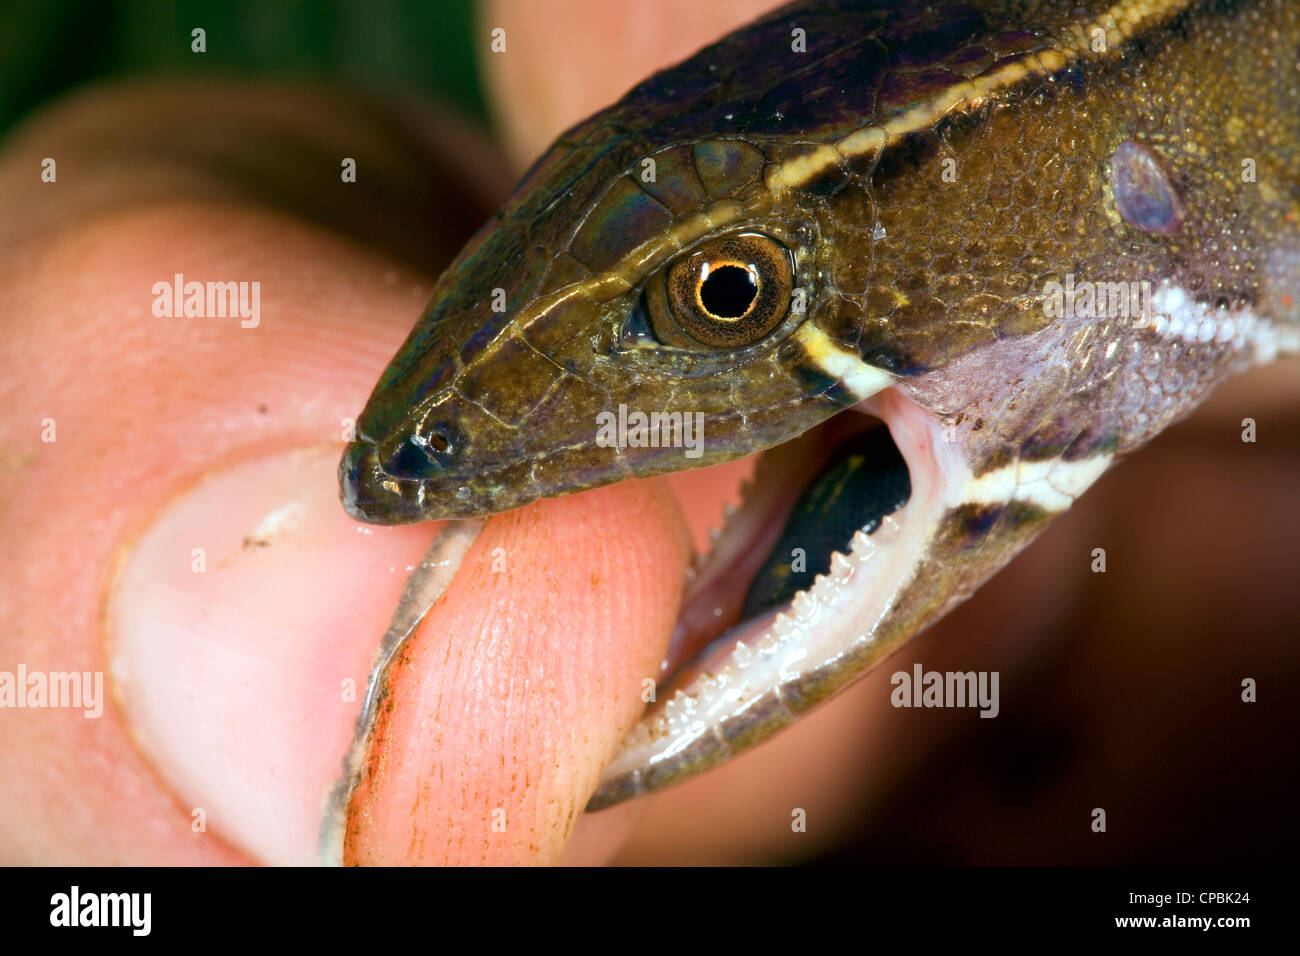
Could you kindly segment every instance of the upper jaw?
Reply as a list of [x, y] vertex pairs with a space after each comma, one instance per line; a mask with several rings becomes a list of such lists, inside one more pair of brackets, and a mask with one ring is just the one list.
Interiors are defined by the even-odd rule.
[[[573, 493], [635, 477], [644, 478], [720, 463], [787, 442], [837, 411], [831, 400], [794, 394], [793, 382], [787, 390], [795, 397], [752, 408], [743, 416], [725, 403], [730, 393], [712, 393], [695, 402], [682, 399], [675, 389], [631, 389], [613, 394], [575, 393], [572, 402], [550, 408], [547, 415], [509, 427], [479, 414], [461, 421], [450, 451], [433, 451], [414, 416], [401, 422], [387, 438], [373, 438], [364, 428], [346, 449], [339, 466], [340, 495], [345, 509], [357, 520], [382, 524], [479, 517], [519, 508], [538, 499]], [[659, 428], [634, 438], [638, 416], [659, 423]]]

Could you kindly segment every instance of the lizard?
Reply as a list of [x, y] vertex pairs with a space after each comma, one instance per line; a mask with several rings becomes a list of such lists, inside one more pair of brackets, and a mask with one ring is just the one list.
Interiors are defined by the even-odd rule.
[[544, 498], [762, 453], [744, 499], [688, 585], [669, 653], [667, 690], [631, 732], [587, 807], [594, 811], [684, 780], [762, 742], [851, 684], [985, 583], [1109, 468], [1197, 406], [1224, 378], [1300, 350], [1300, 8], [1287, 0], [805, 0], [779, 8], [631, 89], [621, 100], [562, 134], [438, 280], [424, 313], [374, 389], [339, 466], [342, 504], [356, 519], [385, 524], [492, 515]]

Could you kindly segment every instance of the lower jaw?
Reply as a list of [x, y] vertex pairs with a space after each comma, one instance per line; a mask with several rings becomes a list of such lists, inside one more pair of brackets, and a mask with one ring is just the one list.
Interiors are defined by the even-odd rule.
[[[840, 515], [840, 531], [835, 548], [799, 548], [797, 554], [785, 553], [782, 543], [802, 544], [819, 537], [814, 530], [799, 527], [804, 515], [794, 513], [799, 500], [839, 457], [873, 448], [898, 455], [898, 440], [881, 414], [888, 414], [912, 454], [902, 457], [910, 483], [913, 466], [926, 467], [932, 437], [927, 415], [897, 395], [884, 393], [839, 413], [805, 434], [759, 456], [752, 479], [741, 486], [742, 505], [729, 509], [725, 526], [714, 533], [711, 548], [695, 556], [673, 640], [661, 667], [675, 688], [710, 663], [718, 664], [759, 618], [771, 618], [774, 613], [797, 611], [804, 605], [803, 595], [826, 575], [844, 574], [845, 561], [870, 543], [880, 545], [896, 531], [907, 515], [912, 496], [911, 490], [900, 496], [901, 504], [874, 510], [864, 505], [860, 514]], [[786, 589], [781, 600], [755, 601], [751, 589], [759, 569], [792, 562], [801, 570], [804, 587]]]
[[[682, 779], [723, 760], [790, 723], [865, 668], [877, 626], [885, 619], [921, 560], [937, 514], [943, 513], [951, 451], [940, 440], [937, 420], [891, 388], [837, 416], [798, 439], [763, 454], [745, 498], [689, 584], [657, 698], [609, 768], [589, 810], [599, 808]], [[834, 446], [857, 438], [882, 422], [907, 465], [912, 493], [902, 507], [861, 531], [830, 557], [828, 569], [792, 599], [746, 620], [739, 619], [757, 554], [766, 555], [798, 494], [812, 480]]]

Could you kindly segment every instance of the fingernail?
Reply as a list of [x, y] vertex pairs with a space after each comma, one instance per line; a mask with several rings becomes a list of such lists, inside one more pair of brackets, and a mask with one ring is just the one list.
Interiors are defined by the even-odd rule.
[[388, 529], [361, 525], [345, 515], [336, 496], [337, 448], [282, 451], [222, 469], [162, 506], [123, 557], [110, 591], [106, 618], [109, 659], [117, 697], [135, 739], [187, 815], [177, 820], [196, 834], [212, 833], [264, 864], [295, 865], [317, 863], [323, 801], [338, 779], [362, 704], [373, 658], [411, 567], [419, 561], [437, 527], [431, 524]]

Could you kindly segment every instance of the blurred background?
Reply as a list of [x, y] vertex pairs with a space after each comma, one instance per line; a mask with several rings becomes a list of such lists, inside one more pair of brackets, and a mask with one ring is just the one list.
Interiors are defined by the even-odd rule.
[[[626, 851], [623, 862], [987, 863], [1243, 863], [1289, 859], [1297, 850], [1295, 761], [1300, 709], [1300, 610], [1296, 595], [1300, 502], [1294, 491], [1300, 453], [1294, 401], [1259, 405], [1248, 385], [1225, 388], [1206, 412], [1174, 428], [1092, 493], [992, 584], [881, 670], [987, 668], [992, 648], [1001, 648], [1002, 714], [984, 722], [973, 712], [874, 711], [884, 750], [838, 756], [838, 799], [826, 804], [837, 823], [813, 839], [794, 839], [776, 819], [773, 838], [738, 849], [727, 830], [734, 791], [684, 790], [651, 813], [675, 825], [646, 831]], [[289, 3], [248, 0], [0, 0], [0, 143], [17, 122], [63, 92], [107, 79], [209, 73], [325, 81], [440, 100], [487, 132], [488, 111], [475, 57], [475, 8], [470, 0]], [[1077, 586], [1062, 596], [1042, 581], [1062, 561], [1083, 561], [1098, 542], [1113, 555], [1105, 576], [1066, 571]], [[1268, 440], [1243, 457], [1237, 421], [1261, 406], [1267, 414]], [[198, 24], [207, 30], [208, 53], [195, 58], [179, 40]], [[1108, 808], [1109, 831], [1101, 837], [1089, 829], [1091, 809]], [[1243, 677], [1259, 680], [1259, 703], [1239, 702]]]
[[[0, 136], [26, 113], [63, 92], [96, 80], [144, 75], [192, 74], [198, 71], [269, 75], [297, 79], [323, 78], [381, 88], [392, 87], [434, 95], [483, 122], [487, 118], [471, 42], [473, 0], [378, 0], [364, 3], [231, 0], [0, 0]], [[188, 36], [196, 25], [207, 30], [208, 51], [197, 58], [176, 38]]]

